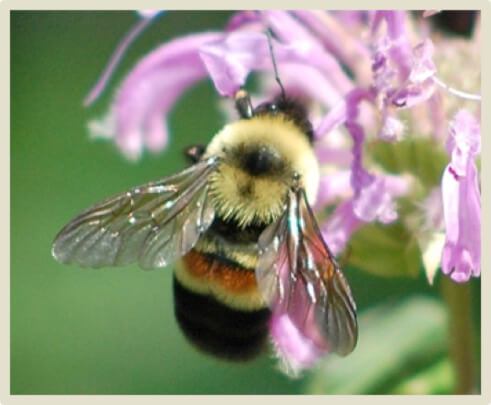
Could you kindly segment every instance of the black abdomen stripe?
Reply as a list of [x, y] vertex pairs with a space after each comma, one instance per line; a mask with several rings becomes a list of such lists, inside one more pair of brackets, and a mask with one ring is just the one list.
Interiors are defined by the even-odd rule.
[[255, 243], [268, 224], [252, 224], [244, 228], [239, 226], [235, 220], [231, 219], [225, 220], [217, 216], [213, 221], [208, 232], [217, 234], [232, 243]]
[[181, 284], [174, 276], [174, 297], [176, 318], [185, 336], [198, 348], [222, 358], [233, 360], [248, 360], [259, 354], [264, 349], [268, 335], [268, 323], [270, 316], [270, 309], [262, 309], [254, 311], [242, 311], [230, 308], [218, 302], [210, 296], [194, 293]]

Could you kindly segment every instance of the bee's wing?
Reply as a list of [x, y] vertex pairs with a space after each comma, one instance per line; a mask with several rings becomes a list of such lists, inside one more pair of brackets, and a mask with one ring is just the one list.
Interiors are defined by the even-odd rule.
[[209, 201], [207, 181], [217, 164], [217, 158], [211, 157], [196, 164], [174, 175], [132, 189], [107, 199], [83, 212], [62, 229], [53, 241], [52, 252], [55, 259], [63, 263], [75, 263], [81, 266], [92, 267], [115, 266], [138, 262], [141, 267], [146, 268], [162, 267], [188, 252], [212, 223], [215, 213]]
[[297, 329], [304, 335], [316, 340], [320, 339], [329, 351], [334, 351], [342, 355], [350, 353], [355, 347], [358, 334], [357, 330], [356, 307], [349, 286], [334, 257], [323, 240], [311, 209], [307, 201], [304, 191], [300, 189], [296, 192], [290, 191], [288, 207], [282, 217], [263, 231], [258, 242], [260, 255], [256, 273], [258, 285], [264, 297], [274, 311], [287, 314]]

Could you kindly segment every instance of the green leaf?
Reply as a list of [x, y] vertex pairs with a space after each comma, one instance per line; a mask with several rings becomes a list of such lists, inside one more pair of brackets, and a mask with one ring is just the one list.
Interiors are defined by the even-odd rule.
[[430, 138], [407, 138], [407, 139], [394, 143], [379, 141], [373, 142], [370, 146], [371, 155], [376, 163], [380, 164], [382, 168], [391, 173], [397, 174], [406, 173], [410, 173], [420, 180], [426, 187], [430, 188], [439, 185], [445, 167], [449, 160], [447, 153]]
[[417, 241], [400, 222], [388, 225], [382, 224], [367, 224], [360, 228], [352, 237], [349, 244], [349, 250], [347, 263], [370, 273], [381, 276], [403, 276], [405, 275], [414, 276], [418, 275], [421, 268], [421, 255]]
[[[305, 391], [310, 394], [365, 394], [398, 393], [405, 393], [409, 388], [402, 385], [404, 381], [409, 381], [412, 376], [432, 376], [431, 370], [436, 362], [440, 361], [447, 352], [447, 314], [443, 304], [435, 299], [416, 296], [394, 305], [386, 304], [364, 311], [359, 317], [359, 342], [353, 353], [346, 357], [338, 357], [330, 354], [312, 376]], [[439, 389], [443, 386], [447, 387], [453, 380], [439, 369], [433, 371], [441, 381], [438, 385]]]
[[451, 393], [455, 384], [456, 376], [455, 371], [449, 358], [444, 358], [431, 366], [415, 374], [404, 380], [387, 393], [390, 394], [407, 395], [444, 394]]

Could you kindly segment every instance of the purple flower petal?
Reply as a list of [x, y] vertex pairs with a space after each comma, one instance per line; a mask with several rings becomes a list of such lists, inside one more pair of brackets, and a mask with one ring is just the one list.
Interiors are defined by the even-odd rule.
[[338, 103], [330, 110], [316, 127], [314, 132], [316, 141], [320, 139], [324, 136], [337, 128], [345, 122], [347, 118], [346, 102], [343, 100]]
[[[336, 106], [341, 102], [343, 96], [336, 87], [332, 85], [332, 81], [327, 79], [325, 75], [316, 68], [304, 63], [290, 62], [284, 61], [279, 68], [279, 71], [282, 83], [290, 96], [295, 95], [299, 95], [302, 99], [314, 100], [326, 107], [331, 108]], [[278, 86], [275, 81], [274, 86], [277, 90]]]
[[422, 211], [423, 217], [423, 222], [422, 226], [424, 230], [433, 231], [442, 231], [444, 228], [443, 207], [442, 196], [442, 192], [440, 187], [435, 187], [430, 191], [425, 199], [420, 205]]
[[83, 103], [87, 107], [99, 97], [108, 83], [114, 71], [131, 44], [140, 34], [153, 20], [151, 16], [145, 16], [125, 35], [112, 55], [107, 66], [106, 67], [98, 80], [84, 100]]
[[[335, 165], [343, 167], [349, 167], [352, 160], [352, 156], [350, 151], [348, 149], [341, 146], [332, 146], [320, 144], [316, 144], [315, 147], [315, 153], [320, 164]], [[330, 137], [335, 135], [341, 138], [340, 132], [335, 133], [331, 132]]]
[[[414, 48], [411, 54], [409, 74], [403, 79], [400, 79], [403, 75], [399, 68], [394, 67], [389, 56], [391, 50], [393, 46], [386, 38], [384, 38], [377, 43], [373, 57], [372, 68], [374, 75], [374, 87], [383, 101], [382, 107], [385, 108], [389, 105], [399, 108], [408, 108], [426, 100], [433, 94], [434, 88], [434, 76], [436, 68], [432, 60], [433, 50], [433, 44], [428, 40], [423, 41]], [[395, 79], [399, 76], [399, 84]]]
[[327, 351], [326, 349], [318, 346], [311, 339], [307, 338], [300, 333], [286, 313], [273, 314], [270, 323], [270, 331], [273, 343], [279, 358], [282, 363], [282, 367], [284, 371], [293, 376], [298, 376], [299, 372], [306, 368], [312, 367]]
[[433, 129], [431, 133], [434, 140], [441, 141], [446, 137], [446, 119], [443, 104], [442, 96], [439, 92], [435, 92], [428, 100], [428, 113]]
[[251, 27], [257, 27], [262, 30], [263, 26], [263, 22], [258, 12], [250, 10], [246, 10], [235, 13], [229, 20], [225, 29], [226, 32], [236, 31], [237, 30], [246, 28], [251, 30]]
[[[199, 56], [199, 50], [202, 45], [217, 40], [222, 34], [210, 33], [193, 35], [175, 40], [161, 46], [142, 59], [124, 80], [117, 93], [110, 111], [111, 118], [106, 118], [106, 122], [111, 122], [115, 126], [101, 135], [107, 137], [108, 133], [115, 138], [117, 144], [128, 158], [137, 159], [145, 146], [154, 151], [161, 150], [166, 144], [167, 140], [166, 115], [176, 101], [188, 87], [205, 77], [207, 72]], [[91, 128], [98, 128], [98, 123], [90, 123]]]
[[[285, 372], [296, 376], [303, 369], [313, 366], [327, 351], [327, 344], [316, 324], [314, 305], [308, 296], [305, 281], [300, 277], [293, 283], [289, 266], [282, 266], [279, 271], [280, 295], [272, 306], [273, 312], [270, 322], [270, 331], [272, 340]], [[281, 291], [290, 291], [285, 297], [281, 298]]]
[[260, 12], [265, 23], [282, 42], [287, 43], [291, 43], [297, 41], [302, 41], [311, 43], [311, 46], [317, 47], [320, 45], [317, 39], [309, 32], [308, 28], [295, 18], [293, 16], [289, 11], [281, 10], [264, 10]]
[[136, 12], [142, 16], [142, 17], [151, 19], [162, 13], [165, 11], [163, 10], [139, 10]]
[[452, 279], [457, 282], [463, 282], [468, 281], [471, 275], [476, 277], [480, 275], [481, 263], [481, 205], [479, 188], [477, 176], [477, 170], [474, 163], [470, 163], [465, 177], [455, 178], [455, 174], [447, 166], [442, 181], [442, 194], [445, 220], [446, 238], [442, 256], [442, 270], [444, 274], [450, 274]]
[[412, 62], [411, 71], [409, 76], [409, 80], [414, 83], [422, 83], [433, 76], [436, 72], [436, 67], [433, 61], [434, 46], [431, 40], [426, 39], [414, 47], [412, 51]]
[[[230, 97], [244, 84], [247, 77], [251, 71], [260, 70], [272, 70], [272, 60], [266, 35], [260, 32], [236, 31], [217, 41], [207, 44], [201, 48], [200, 54], [213, 81], [220, 94]], [[313, 51], [311, 44], [305, 41], [297, 41], [285, 44], [274, 41], [274, 54], [280, 71], [286, 73], [286, 80], [289, 76], [288, 73], [295, 69], [297, 78], [296, 82], [297, 86], [302, 87], [305, 93], [313, 96], [330, 105], [336, 104], [342, 98], [342, 93], [338, 91], [338, 86], [332, 87], [333, 80], [326, 75], [326, 67], [322, 58], [312, 57]], [[318, 84], [318, 88], [314, 88], [314, 84]]]
[[391, 103], [391, 105], [397, 108], [410, 108], [429, 99], [433, 95], [435, 88], [432, 78], [418, 85], [408, 84], [407, 86], [388, 93], [388, 98]]
[[[353, 88], [352, 82], [343, 71], [337, 60], [324, 50], [322, 46], [312, 34], [289, 13], [285, 11], [275, 10], [268, 10], [258, 13], [266, 27], [270, 27], [282, 42], [273, 41], [274, 54], [283, 82], [288, 82], [290, 76], [295, 76], [296, 87], [300, 88], [304, 93], [330, 107], [336, 105], [341, 99], [344, 94]], [[272, 70], [272, 61], [267, 38], [263, 32], [240, 30], [230, 34], [218, 41], [208, 44], [201, 49], [201, 56], [217, 89], [220, 94], [230, 97], [243, 85], [249, 73], [255, 70]], [[256, 14], [241, 14], [239, 20], [235, 22], [240, 26], [242, 18], [256, 20]]]
[[316, 201], [314, 205], [314, 209], [319, 209], [340, 199], [345, 199], [352, 195], [352, 191], [350, 182], [351, 174], [349, 170], [343, 170], [327, 175], [321, 177], [318, 191]]
[[410, 108], [429, 99], [434, 94], [435, 88], [434, 80], [436, 68], [432, 59], [434, 48], [432, 43], [428, 38], [411, 49], [402, 16], [401, 12], [381, 12], [376, 14], [373, 26], [374, 31], [383, 19], [387, 20], [388, 26], [388, 34], [379, 39], [375, 46], [372, 61], [372, 67], [374, 78], [373, 87], [377, 94], [377, 105], [383, 116], [382, 126], [379, 131], [380, 140], [389, 141], [400, 139], [404, 128], [389, 110], [396, 108]]
[[[220, 94], [230, 97], [243, 85], [249, 73], [253, 70], [265, 69], [271, 66], [271, 59], [267, 42], [267, 36], [263, 33], [238, 31], [230, 34], [218, 41], [208, 44], [200, 49], [200, 55], [216, 87]], [[283, 45], [275, 44], [275, 55], [279, 62], [284, 58], [287, 51]]]
[[454, 281], [459, 282], [468, 281], [471, 275], [476, 277], [480, 275], [481, 263], [481, 201], [477, 171], [474, 161], [475, 156], [480, 152], [480, 131], [478, 123], [470, 113], [465, 110], [460, 110], [450, 125], [450, 135], [447, 145], [452, 157], [450, 163], [445, 170], [442, 179], [442, 194], [444, 213], [446, 237], [442, 257], [442, 270], [445, 274], [449, 274]]
[[293, 45], [298, 48], [302, 48], [304, 55], [303, 62], [314, 66], [323, 73], [330, 80], [332, 84], [343, 96], [354, 88], [354, 85], [350, 78], [346, 75], [337, 59], [326, 50], [315, 36], [311, 34], [307, 26], [303, 25], [297, 20], [289, 12], [281, 10], [266, 10], [261, 12], [267, 24], [280, 39], [283, 42]]
[[357, 27], [361, 26], [363, 29], [367, 26], [369, 21], [373, 20], [373, 18], [375, 11], [373, 10], [334, 10], [330, 12], [332, 13], [339, 22], [350, 27]]
[[359, 37], [346, 30], [346, 27], [340, 22], [330, 13], [323, 10], [297, 10], [292, 13], [298, 18], [312, 31], [326, 49], [338, 59], [355, 74], [357, 81], [360, 85], [368, 85], [371, 78], [370, 63], [369, 65], [370, 55], [369, 50]]
[[361, 189], [359, 196], [353, 201], [353, 210], [356, 216], [366, 222], [373, 222], [377, 220], [383, 223], [389, 223], [397, 219], [397, 214], [395, 208], [395, 204], [390, 193], [388, 192], [386, 184], [383, 178], [375, 178], [371, 183], [371, 184]]
[[353, 146], [352, 150], [353, 158], [351, 167], [352, 171], [351, 183], [357, 198], [362, 189], [370, 185], [374, 181], [374, 176], [365, 169], [362, 162], [363, 150], [363, 146], [365, 135], [363, 128], [357, 123], [353, 121], [348, 121], [345, 125], [353, 140]]
[[471, 113], [466, 110], [459, 110], [450, 124], [450, 132], [446, 147], [449, 154], [451, 154], [451, 169], [455, 172], [457, 176], [465, 176], [468, 164], [471, 159], [480, 154], [481, 148], [480, 125]]
[[[274, 267], [274, 274], [270, 266], [259, 266], [256, 276], [259, 288], [271, 303], [272, 313], [269, 326], [272, 340], [285, 372], [296, 376], [304, 368], [312, 366], [323, 354], [327, 353], [327, 343], [317, 327], [315, 306], [309, 294], [305, 279], [299, 276], [294, 282], [291, 270], [287, 260], [279, 260], [278, 267]], [[288, 248], [286, 242], [279, 245], [279, 257], [286, 258]], [[261, 260], [267, 259], [269, 252], [264, 252]]]
[[324, 240], [333, 254], [337, 255], [342, 252], [351, 236], [364, 222], [354, 214], [353, 205], [353, 200], [347, 200], [347, 201], [339, 205], [327, 221], [321, 225], [321, 232]]
[[403, 123], [398, 119], [392, 115], [386, 110], [385, 110], [383, 115], [382, 124], [378, 134], [379, 138], [384, 141], [389, 142], [399, 141], [402, 137], [404, 133], [405, 128]]
[[367, 222], [371, 222], [378, 220], [383, 223], [391, 222], [397, 218], [397, 214], [395, 211], [394, 197], [406, 195], [409, 191], [411, 185], [409, 179], [402, 176], [396, 176], [390, 175], [376, 178], [370, 186], [364, 188], [358, 198], [352, 198], [347, 200], [338, 206], [330, 217], [321, 226], [321, 232], [325, 241], [334, 255], [338, 255], [345, 247], [352, 234], [361, 226]]
[[373, 85], [378, 93], [384, 94], [391, 90], [395, 86], [393, 83], [398, 76], [397, 69], [392, 64], [389, 57], [390, 42], [387, 38], [383, 38], [375, 44], [374, 47], [372, 59]]
[[398, 66], [399, 76], [401, 81], [405, 80], [409, 75], [411, 67], [411, 52], [410, 43], [406, 27], [406, 22], [407, 20], [405, 11], [391, 10], [382, 10], [375, 13], [372, 25], [372, 36], [377, 31], [382, 21], [385, 20], [387, 24], [388, 38], [390, 38], [391, 45], [389, 49], [389, 55], [393, 62]]
[[433, 95], [435, 89], [433, 77], [436, 71], [436, 68], [432, 60], [433, 50], [433, 43], [429, 40], [425, 40], [414, 48], [412, 52], [412, 57], [411, 68], [408, 79], [403, 82], [401, 86], [383, 90], [386, 92], [386, 99], [385, 104], [390, 104], [399, 108], [408, 108], [427, 100]]
[[427, 18], [437, 14], [441, 12], [441, 10], [425, 10], [422, 15], [424, 17], [422, 18]]
[[373, 99], [372, 95], [369, 91], [362, 89], [354, 89], [346, 98], [346, 119], [345, 126], [353, 140], [353, 145], [352, 150], [353, 158], [351, 166], [352, 174], [351, 182], [355, 194], [355, 198], [358, 198], [362, 188], [366, 187], [373, 182], [374, 176], [367, 172], [362, 163], [363, 147], [365, 139], [365, 133], [363, 128], [357, 121], [360, 103], [364, 100], [372, 101]]
[[362, 163], [363, 145], [365, 138], [365, 134], [363, 129], [357, 121], [360, 104], [363, 100], [373, 101], [373, 92], [362, 89], [356, 89], [347, 96], [346, 113], [346, 121], [345, 126], [353, 140], [353, 145], [352, 150], [353, 158], [351, 166], [352, 173], [351, 182], [354, 192], [353, 211], [362, 221], [371, 222], [377, 220], [383, 223], [387, 223], [391, 222], [397, 218], [397, 214], [395, 210], [395, 205], [392, 198], [392, 194], [387, 186], [385, 179], [379, 178], [368, 172], [364, 167]]

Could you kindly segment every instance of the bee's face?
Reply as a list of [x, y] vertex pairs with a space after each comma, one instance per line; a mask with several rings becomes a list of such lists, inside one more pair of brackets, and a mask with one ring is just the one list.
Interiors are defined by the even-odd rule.
[[259, 178], [264, 177], [268, 177], [272, 179], [279, 179], [284, 178], [285, 182], [289, 173], [288, 163], [285, 158], [281, 153], [274, 145], [270, 145], [263, 143], [251, 143], [243, 142], [230, 149], [226, 154], [228, 163], [237, 167], [252, 177]]
[[311, 201], [315, 200], [319, 175], [318, 165], [311, 145], [307, 137], [290, 121], [279, 115], [277, 116], [260, 116], [247, 120], [241, 120], [228, 125], [214, 137], [207, 149], [206, 154], [219, 156], [221, 160], [218, 169], [210, 178], [211, 194], [214, 199], [215, 207], [224, 218], [234, 218], [243, 226], [256, 222], [269, 223], [277, 218], [283, 211], [288, 192], [298, 177]]

